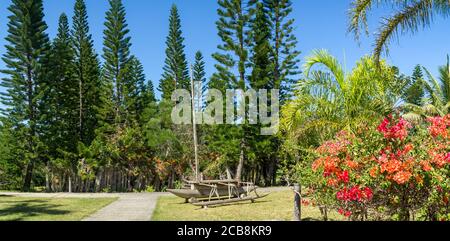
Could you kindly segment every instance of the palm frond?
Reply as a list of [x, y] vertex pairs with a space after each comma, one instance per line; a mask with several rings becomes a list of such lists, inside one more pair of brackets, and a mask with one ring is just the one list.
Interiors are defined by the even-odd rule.
[[351, 3], [351, 8], [349, 11], [348, 15], [350, 19], [350, 23], [348, 28], [348, 32], [354, 34], [356, 40], [359, 41], [362, 30], [362, 28], [367, 36], [369, 34], [367, 20], [367, 12], [371, 10], [372, 6], [377, 0], [356, 0]]
[[376, 36], [374, 55], [376, 61], [379, 62], [381, 54], [384, 52], [388, 52], [387, 46], [389, 45], [393, 38], [398, 37], [399, 33], [404, 34], [408, 32], [414, 33], [418, 31], [420, 27], [424, 27], [429, 26], [432, 21], [433, 17], [433, 0], [417, 0], [419, 1], [414, 1], [410, 4], [406, 3], [410, 1], [405, 1], [405, 7], [397, 13], [391, 17], [385, 18], [379, 29], [379, 32]]
[[424, 86], [426, 90], [427, 90], [429, 94], [433, 104], [437, 106], [443, 106], [443, 102], [442, 104], [444, 98], [443, 93], [441, 86], [441, 85], [435, 77], [430, 73], [428, 69], [424, 68], [423, 68], [426, 75], [428, 79], [428, 81], [424, 81]]
[[440, 76], [439, 78], [441, 83], [440, 82], [442, 94], [443, 99], [447, 102], [450, 101], [450, 59], [448, 55], [447, 57], [447, 61], [446, 65], [439, 68], [439, 72]]
[[423, 116], [417, 113], [411, 112], [408, 113], [403, 115], [402, 118], [409, 122], [409, 123], [414, 124], [420, 124], [423, 120]]
[[333, 56], [326, 50], [314, 50], [311, 56], [307, 57], [304, 66], [304, 72], [306, 77], [308, 78], [310, 77], [311, 69], [316, 65], [321, 65], [327, 68], [333, 76], [338, 84], [342, 89], [346, 87], [344, 83], [345, 79], [345, 73], [337, 59]]

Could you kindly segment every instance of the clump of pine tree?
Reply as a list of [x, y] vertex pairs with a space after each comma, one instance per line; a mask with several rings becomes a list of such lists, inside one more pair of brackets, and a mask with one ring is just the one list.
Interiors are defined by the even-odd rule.
[[[142, 62], [131, 51], [131, 33], [127, 23], [125, 7], [121, 0], [109, 0], [109, 7], [105, 17], [102, 55], [96, 52], [90, 29], [85, 0], [75, 0], [71, 24], [65, 13], [60, 15], [56, 37], [51, 40], [47, 37], [42, 0], [11, 0], [6, 51], [2, 57], [6, 66], [1, 85], [6, 91], [0, 95], [3, 106], [0, 117], [0, 187], [29, 191], [38, 186], [45, 186], [47, 191], [97, 192], [104, 191], [141, 191], [151, 187], [156, 190], [177, 186], [181, 180], [194, 177], [193, 125], [175, 125], [170, 117], [175, 103], [171, 98], [176, 89], [190, 90], [193, 82], [202, 84], [195, 98], [196, 111], [205, 110], [208, 91], [213, 88], [221, 91], [225, 95], [227, 89], [281, 89], [281, 102], [289, 99], [292, 81], [299, 75], [297, 41], [293, 33], [292, 4], [290, 0], [219, 0], [217, 28], [221, 43], [213, 57], [216, 69], [210, 79], [206, 76], [204, 56], [201, 51], [196, 52], [190, 67], [186, 55], [180, 14], [176, 5], [171, 6], [163, 72], [157, 88], [161, 93], [161, 100], [157, 100], [152, 80], [147, 80]], [[252, 125], [245, 121], [238, 125], [226, 125], [198, 126], [201, 171], [206, 178], [234, 178], [268, 185], [273, 184], [279, 158], [281, 137], [260, 136], [261, 125]]]

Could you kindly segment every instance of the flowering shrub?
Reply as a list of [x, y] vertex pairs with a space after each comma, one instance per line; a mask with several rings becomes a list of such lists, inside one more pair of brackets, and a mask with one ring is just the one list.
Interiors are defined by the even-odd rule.
[[336, 209], [341, 214], [352, 220], [364, 220], [370, 217], [374, 219], [388, 219], [409, 220], [414, 217], [426, 220], [449, 220], [449, 198], [450, 182], [449, 178], [450, 156], [450, 116], [431, 118], [423, 125], [414, 126], [403, 119], [390, 116], [376, 126], [362, 129], [353, 134], [344, 131], [339, 133], [334, 140], [325, 142], [316, 150], [317, 156], [312, 165], [313, 174], [317, 179], [310, 187], [317, 192], [314, 196], [317, 203]]

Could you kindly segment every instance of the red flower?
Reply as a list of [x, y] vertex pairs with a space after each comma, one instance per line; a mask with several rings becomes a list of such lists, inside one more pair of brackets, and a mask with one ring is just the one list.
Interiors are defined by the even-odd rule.
[[364, 189], [365, 196], [367, 200], [371, 200], [373, 197], [373, 193], [372, 189], [371, 189], [367, 187]]
[[349, 175], [348, 171], [344, 171], [340, 174], [339, 175], [338, 177], [339, 181], [340, 181], [344, 183], [348, 183], [349, 181]]
[[432, 136], [436, 138], [436, 137], [441, 136], [445, 138], [449, 137], [448, 136], [448, 133], [447, 128], [449, 125], [449, 116], [445, 116], [447, 117], [436, 117], [428, 118], [428, 122], [432, 123], [428, 130]]
[[412, 127], [411, 126], [407, 121], [401, 118], [396, 125], [392, 125], [392, 122], [391, 124], [392, 117], [391, 117], [384, 119], [382, 123], [378, 126], [378, 131], [382, 133], [386, 139], [397, 139], [404, 140], [408, 135], [408, 129]]
[[345, 188], [336, 193], [336, 197], [338, 200], [346, 202], [362, 202], [367, 200], [371, 200], [373, 197], [373, 193], [371, 189], [367, 187], [363, 189], [360, 189], [359, 186], [354, 186], [349, 189]]
[[449, 153], [445, 156], [445, 160], [448, 162], [446, 163], [450, 163], [450, 153]]

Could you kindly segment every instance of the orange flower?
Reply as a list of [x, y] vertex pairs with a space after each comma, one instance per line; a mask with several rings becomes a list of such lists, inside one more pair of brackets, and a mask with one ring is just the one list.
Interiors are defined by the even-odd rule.
[[404, 171], [400, 171], [393, 176], [393, 180], [399, 184], [402, 185], [408, 182], [410, 179], [412, 175], [410, 172]]
[[394, 159], [391, 159], [386, 163], [381, 166], [381, 171], [382, 173], [387, 172], [388, 174], [392, 174], [401, 170], [402, 164], [402, 162], [398, 160]]
[[429, 162], [427, 161], [423, 161], [419, 164], [421, 164], [422, 168], [425, 172], [428, 172], [432, 170], [432, 168]]
[[315, 160], [313, 164], [312, 163], [312, 167], [313, 171], [317, 171], [323, 164], [323, 159], [319, 158], [320, 159]]
[[378, 175], [378, 168], [377, 167], [373, 167], [370, 171], [370, 175], [371, 177], [376, 178]]
[[406, 161], [402, 164], [402, 168], [406, 170], [409, 170], [413, 167], [414, 161], [413, 159], [410, 159]]
[[338, 180], [334, 179], [328, 179], [327, 181], [327, 185], [330, 187], [336, 187], [338, 183]]
[[338, 166], [339, 158], [326, 158], [323, 163], [323, 164], [325, 171], [329, 172], [334, 173], [338, 171]]
[[344, 163], [351, 169], [355, 169], [358, 168], [359, 164], [358, 166], [358, 163], [350, 160], [348, 160]]

